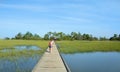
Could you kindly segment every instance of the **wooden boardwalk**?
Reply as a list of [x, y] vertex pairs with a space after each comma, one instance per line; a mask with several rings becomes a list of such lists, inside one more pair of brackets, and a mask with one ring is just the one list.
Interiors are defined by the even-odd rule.
[[50, 53], [46, 51], [43, 55], [41, 59], [39, 60], [37, 64], [32, 71], [33, 72], [67, 72], [66, 68], [63, 62], [59, 53], [55, 44], [54, 43], [52, 50], [52, 52]]

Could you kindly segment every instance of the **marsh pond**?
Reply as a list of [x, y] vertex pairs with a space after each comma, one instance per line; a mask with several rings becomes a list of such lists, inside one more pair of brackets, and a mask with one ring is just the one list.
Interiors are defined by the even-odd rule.
[[71, 71], [72, 72], [120, 72], [120, 52], [85, 52], [83, 53], [79, 53], [65, 54], [63, 52], [62, 56], [65, 60], [69, 67]]

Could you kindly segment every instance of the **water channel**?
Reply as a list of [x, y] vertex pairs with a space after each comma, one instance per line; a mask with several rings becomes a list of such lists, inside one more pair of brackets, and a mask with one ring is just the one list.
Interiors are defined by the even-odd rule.
[[120, 52], [88, 52], [90, 53], [86, 52], [85, 53], [81, 53], [67, 54], [62, 54], [62, 56], [65, 60], [69, 67], [71, 71], [72, 72], [120, 72]]

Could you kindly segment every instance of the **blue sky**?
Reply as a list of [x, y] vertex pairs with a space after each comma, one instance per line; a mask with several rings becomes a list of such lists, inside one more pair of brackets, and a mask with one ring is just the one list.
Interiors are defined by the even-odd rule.
[[50, 31], [55, 32], [55, 31], [58, 32], [70, 33], [73, 31], [78, 32], [91, 34], [94, 36], [100, 37], [101, 36], [109, 37], [116, 33], [116, 34], [120, 34], [120, 0], [0, 0], [0, 38], [9, 37], [14, 37], [18, 32], [25, 33], [28, 31], [33, 32], [31, 33], [36, 33], [42, 36], [46, 33]]

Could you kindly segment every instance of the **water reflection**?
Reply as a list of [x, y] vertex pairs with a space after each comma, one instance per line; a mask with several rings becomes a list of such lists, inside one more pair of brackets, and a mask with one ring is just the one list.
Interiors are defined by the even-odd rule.
[[69, 54], [62, 54], [63, 57], [66, 61], [72, 72], [120, 72], [120, 52], [93, 52], [91, 53], [83, 53]]
[[26, 56], [14, 57], [16, 56], [12, 57], [8, 57], [6, 58], [7, 57], [1, 58], [0, 59], [0, 72], [31, 72], [31, 71], [38, 61], [41, 56], [39, 55], [36, 55], [32, 56]]
[[42, 54], [42, 50], [37, 46], [29, 45], [22, 45], [20, 46], [16, 46], [13, 48], [5, 48], [1, 50], [0, 51], [0, 72], [31, 72], [31, 71], [36, 64], [40, 58]]
[[37, 46], [29, 45], [22, 45], [18, 46], [13, 47], [17, 50], [39, 50], [41, 49]]
[[5, 48], [1, 50], [0, 51], [1, 52], [10, 52], [14, 50], [17, 51], [28, 50], [32, 50], [37, 51], [35, 50], [40, 50], [42, 49], [37, 46], [31, 45], [18, 45], [20, 46], [16, 46], [13, 48]]
[[1, 50], [0, 51], [1, 52], [11, 52], [13, 50], [9, 48], [5, 48]]

